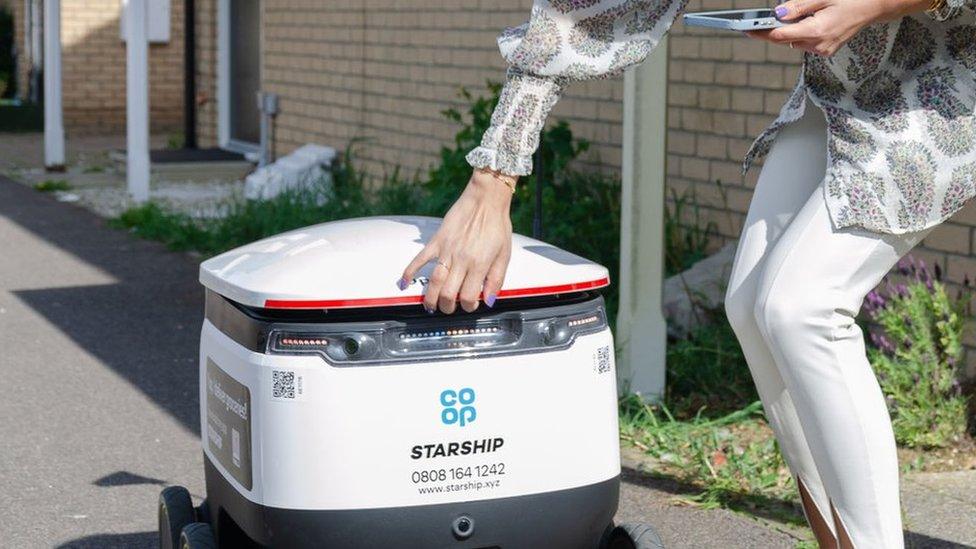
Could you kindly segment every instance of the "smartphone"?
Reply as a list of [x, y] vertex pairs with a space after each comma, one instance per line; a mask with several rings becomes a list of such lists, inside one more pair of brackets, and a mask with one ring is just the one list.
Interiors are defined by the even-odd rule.
[[776, 19], [772, 9], [765, 8], [749, 9], [728, 10], [688, 13], [683, 16], [683, 21], [685, 25], [725, 29], [738, 31], [757, 30], [765, 30], [780, 27], [789, 24]]

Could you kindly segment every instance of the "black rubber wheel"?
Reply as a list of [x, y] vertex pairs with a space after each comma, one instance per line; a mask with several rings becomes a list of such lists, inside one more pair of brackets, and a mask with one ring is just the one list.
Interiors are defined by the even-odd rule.
[[180, 541], [179, 549], [217, 549], [217, 543], [212, 530], [209, 524], [197, 522], [186, 525], [182, 530]]
[[623, 523], [615, 528], [621, 530], [626, 534], [635, 549], [664, 549], [664, 544], [658, 535], [651, 526], [641, 523]]
[[196, 522], [210, 523], [211, 519], [208, 501], [204, 500], [200, 506], [196, 507], [195, 512]]
[[598, 549], [608, 549], [611, 547], [611, 543], [616, 530], [615, 525], [612, 520], [606, 527], [603, 533], [602, 533], [598, 547]]
[[175, 549], [180, 547], [180, 537], [183, 527], [196, 521], [195, 512], [189, 492], [183, 486], [171, 486], [162, 490], [159, 497], [158, 511], [159, 541], [160, 549]]

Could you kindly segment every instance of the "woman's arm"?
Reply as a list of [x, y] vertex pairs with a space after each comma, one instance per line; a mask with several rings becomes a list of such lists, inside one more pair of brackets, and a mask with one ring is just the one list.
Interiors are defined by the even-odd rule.
[[475, 171], [461, 196], [446, 214], [442, 226], [425, 247], [406, 268], [397, 284], [402, 290], [426, 262], [437, 260], [425, 293], [424, 306], [431, 313], [438, 307], [445, 313], [454, 312], [458, 300], [465, 311], [475, 311], [482, 295], [487, 306], [492, 306], [502, 285], [509, 260], [512, 230], [509, 211], [513, 186], [519, 176], [531, 173], [533, 154], [548, 115], [569, 82], [613, 76], [646, 58], [683, 8], [687, 0], [535, 0], [529, 22], [506, 30], [498, 38], [499, 48], [509, 67], [499, 101], [480, 145], [466, 156]]
[[479, 146], [467, 155], [468, 162], [475, 168], [486, 168], [517, 176], [531, 174], [533, 153], [548, 115], [568, 82], [616, 76], [628, 67], [642, 62], [657, 44], [684, 7], [687, 0], [536, 0], [529, 21], [518, 27], [507, 29], [498, 39], [499, 49], [509, 65], [506, 82], [490, 125]]

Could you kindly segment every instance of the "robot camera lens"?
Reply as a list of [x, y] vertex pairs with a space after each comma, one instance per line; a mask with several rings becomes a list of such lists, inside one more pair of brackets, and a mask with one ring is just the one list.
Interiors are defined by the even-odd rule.
[[343, 345], [345, 351], [347, 355], [352, 356], [358, 353], [360, 347], [359, 343], [356, 339], [352, 338], [346, 338]]
[[474, 521], [470, 517], [464, 516], [456, 518], [453, 524], [452, 529], [455, 535], [459, 538], [469, 538], [473, 533], [473, 527]]

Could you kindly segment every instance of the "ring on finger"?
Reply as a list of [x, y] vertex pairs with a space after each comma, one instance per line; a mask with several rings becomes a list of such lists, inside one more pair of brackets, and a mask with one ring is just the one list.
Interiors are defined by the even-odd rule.
[[444, 267], [445, 269], [449, 271], [450, 270], [450, 266], [440, 258], [436, 258], [435, 262], [439, 265]]

